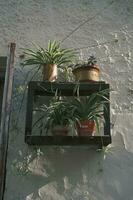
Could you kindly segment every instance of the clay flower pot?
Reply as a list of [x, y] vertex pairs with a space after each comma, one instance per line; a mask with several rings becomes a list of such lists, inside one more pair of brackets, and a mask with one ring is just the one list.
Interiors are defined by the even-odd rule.
[[56, 126], [52, 128], [52, 134], [58, 136], [67, 136], [68, 135], [68, 131], [69, 131], [67, 126]]
[[56, 81], [57, 77], [57, 65], [55, 64], [47, 64], [43, 66], [43, 72], [42, 70], [43, 77], [43, 81], [48, 81], [52, 82]]
[[97, 61], [95, 57], [93, 55], [89, 57], [87, 62], [81, 63], [81, 64], [79, 63], [75, 65], [75, 67], [72, 72], [73, 72], [76, 81], [84, 82], [89, 81], [99, 81], [99, 77], [100, 71], [98, 64], [97, 66]]
[[77, 133], [79, 136], [90, 136], [94, 135], [96, 129], [95, 124], [96, 123], [92, 120], [82, 120], [80, 121], [78, 122], [80, 123], [76, 123], [76, 127]]
[[75, 77], [75, 81], [85, 82], [90, 81], [99, 81], [99, 77], [100, 71], [98, 65], [94, 65], [90, 66], [89, 65], [87, 66], [83, 66], [73, 69], [73, 71], [72, 71]]

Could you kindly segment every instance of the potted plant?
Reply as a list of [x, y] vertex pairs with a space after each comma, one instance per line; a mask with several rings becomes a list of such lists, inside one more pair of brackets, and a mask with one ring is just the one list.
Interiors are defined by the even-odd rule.
[[48, 131], [50, 129], [53, 135], [59, 135], [66, 136], [68, 133], [69, 129], [69, 125], [73, 124], [73, 115], [71, 115], [72, 111], [72, 107], [69, 103], [62, 100], [58, 100], [51, 103], [49, 107], [47, 107], [47, 115], [46, 130]]
[[104, 90], [99, 92], [94, 93], [89, 96], [85, 97], [75, 97], [73, 101], [72, 100], [73, 112], [73, 116], [75, 119], [75, 127], [79, 136], [83, 136], [94, 135], [94, 134], [96, 131], [97, 128], [98, 132], [100, 131], [100, 119], [104, 122], [103, 108], [105, 107], [105, 103], [109, 100], [106, 98], [107, 90]]
[[75, 65], [73, 71], [72, 71], [75, 77], [75, 80], [78, 81], [82, 82], [82, 81], [86, 82], [87, 81], [99, 81], [99, 76], [100, 72], [99, 67], [97, 64], [97, 61], [95, 57], [93, 56], [91, 56], [89, 57], [87, 62], [83, 62], [82, 64], [82, 62]]
[[65, 49], [60, 47], [60, 43], [59, 43], [55, 41], [53, 42], [49, 41], [48, 43], [48, 47], [46, 49], [39, 46], [36, 50], [29, 49], [25, 49], [24, 52], [24, 53], [26, 56], [26, 58], [23, 63], [24, 66], [29, 65], [35, 65], [39, 68], [42, 68], [43, 80], [45, 81], [49, 81], [51, 82], [56, 80], [57, 78], [57, 67], [60, 68], [62, 68], [64, 64], [67, 64], [72, 62], [72, 61], [75, 57], [75, 52], [71, 49]]

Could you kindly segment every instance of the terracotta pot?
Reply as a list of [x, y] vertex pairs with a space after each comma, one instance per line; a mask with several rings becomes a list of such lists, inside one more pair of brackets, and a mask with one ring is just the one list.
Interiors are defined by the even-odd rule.
[[43, 73], [42, 71], [43, 77], [43, 81], [47, 81], [54, 82], [57, 78], [57, 65], [55, 64], [46, 64], [48, 65], [44, 65], [43, 68]]
[[85, 81], [83, 82], [90, 81], [99, 81], [99, 77], [100, 71], [98, 65], [95, 65], [91, 66], [87, 66], [89, 67], [85, 66], [87, 67], [82, 66], [74, 69], [73, 71], [74, 77], [75, 75], [75, 80], [78, 81], [82, 82]]
[[62, 127], [64, 126], [56, 126], [52, 128], [52, 131], [53, 135], [67, 136], [68, 134], [68, 127], [66, 126]]
[[77, 132], [79, 136], [90, 136], [94, 135], [96, 129], [95, 124], [95, 122], [91, 120], [81, 120], [80, 122], [76, 124], [76, 126]]

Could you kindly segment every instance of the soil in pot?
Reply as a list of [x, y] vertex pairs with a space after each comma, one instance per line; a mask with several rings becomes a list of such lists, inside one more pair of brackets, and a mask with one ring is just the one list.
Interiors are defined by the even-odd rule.
[[77, 134], [80, 136], [93, 136], [95, 132], [96, 128], [95, 126], [95, 122], [91, 120], [81, 120], [83, 121], [78, 121], [80, 122], [76, 124]]

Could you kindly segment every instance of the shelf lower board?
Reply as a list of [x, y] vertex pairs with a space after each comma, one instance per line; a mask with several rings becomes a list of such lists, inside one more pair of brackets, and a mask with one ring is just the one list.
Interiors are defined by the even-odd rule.
[[91, 145], [106, 146], [111, 143], [111, 137], [110, 135], [102, 136], [81, 136], [83, 137], [75, 136], [35, 136], [27, 135], [25, 138], [25, 142], [30, 145], [59, 145], [64, 146], [83, 145]]

